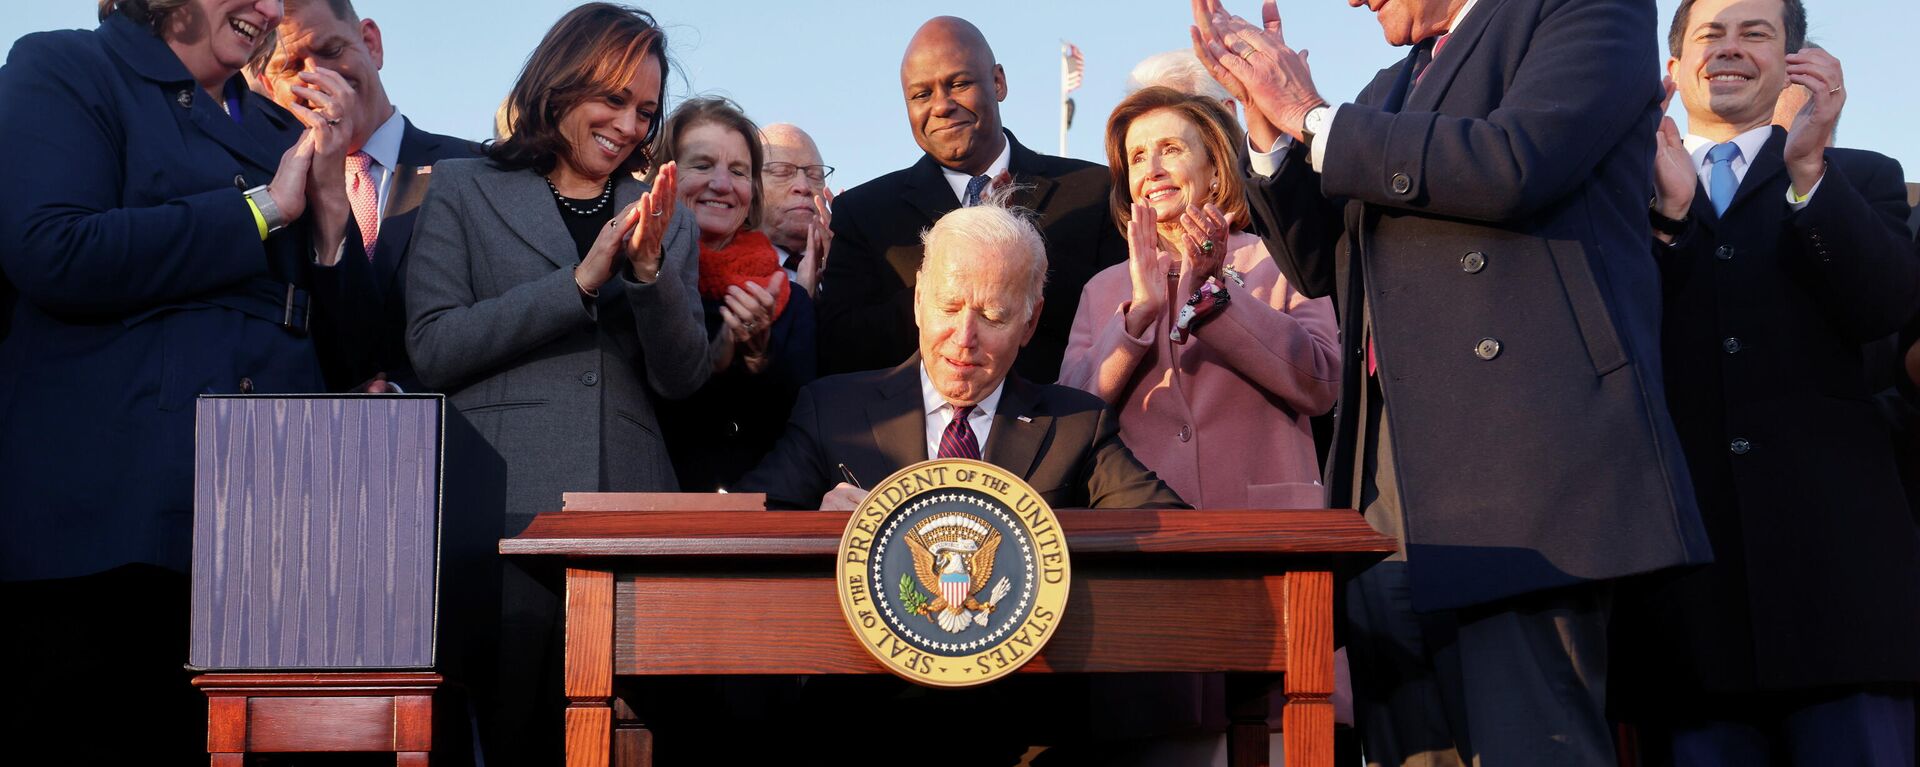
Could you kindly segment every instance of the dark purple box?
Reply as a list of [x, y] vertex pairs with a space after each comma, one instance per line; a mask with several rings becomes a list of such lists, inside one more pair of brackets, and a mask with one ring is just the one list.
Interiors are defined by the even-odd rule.
[[479, 453], [479, 440], [438, 395], [339, 395], [335, 396], [204, 396], [197, 403], [190, 668], [208, 670], [361, 669], [430, 669], [459, 624], [486, 620], [486, 595], [497, 589], [497, 556], [490, 551], [499, 536], [498, 487], [498, 474]]

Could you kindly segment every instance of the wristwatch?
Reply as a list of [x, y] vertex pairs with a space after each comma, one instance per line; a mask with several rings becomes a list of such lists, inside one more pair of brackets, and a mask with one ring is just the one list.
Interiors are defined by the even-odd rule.
[[1658, 197], [1650, 199], [1648, 212], [1652, 228], [1657, 232], [1665, 234], [1671, 237], [1678, 238], [1686, 232], [1691, 216], [1683, 216], [1678, 219], [1670, 218], [1659, 212], [1657, 207]]
[[1325, 104], [1321, 104], [1308, 111], [1303, 119], [1302, 141], [1310, 153], [1314, 142], [1318, 136], [1324, 132], [1331, 115], [1331, 107]]
[[283, 228], [289, 223], [283, 213], [273, 199], [266, 184], [247, 189], [243, 194], [252, 202], [266, 222], [269, 233], [276, 232]]

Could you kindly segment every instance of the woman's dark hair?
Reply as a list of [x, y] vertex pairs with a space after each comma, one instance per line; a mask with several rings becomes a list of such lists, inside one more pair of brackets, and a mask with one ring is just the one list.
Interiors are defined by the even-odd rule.
[[1163, 86], [1152, 86], [1135, 92], [1124, 99], [1111, 114], [1106, 127], [1106, 146], [1111, 177], [1110, 208], [1113, 219], [1123, 231], [1131, 217], [1132, 203], [1129, 160], [1126, 147], [1126, 135], [1133, 121], [1152, 112], [1167, 110], [1185, 118], [1199, 129], [1203, 146], [1213, 167], [1215, 183], [1208, 201], [1218, 206], [1235, 230], [1246, 229], [1251, 221], [1240, 170], [1245, 163], [1246, 141], [1236, 121], [1220, 102], [1210, 97], [1188, 94]]
[[[731, 100], [720, 97], [696, 97], [688, 100], [679, 105], [667, 119], [660, 133], [658, 152], [659, 166], [674, 160], [680, 155], [677, 143], [685, 133], [700, 125], [715, 124], [740, 134], [749, 148], [752, 197], [747, 218], [743, 224], [742, 231], [756, 230], [760, 224], [763, 189], [760, 174], [765, 161], [765, 151], [757, 125]], [[648, 178], [658, 172], [657, 164]]]
[[[529, 57], [507, 99], [511, 122], [507, 138], [490, 146], [487, 154], [496, 165], [509, 169], [530, 168], [545, 175], [571, 147], [558, 130], [561, 118], [584, 101], [608, 96], [626, 87], [633, 73], [648, 56], [658, 59], [661, 71], [661, 89], [657, 101], [663, 109], [668, 68], [665, 33], [649, 13], [633, 7], [600, 2], [583, 4], [563, 16], [549, 31]], [[615, 172], [631, 173], [648, 167], [661, 121], [656, 113], [648, 121], [646, 136]]]

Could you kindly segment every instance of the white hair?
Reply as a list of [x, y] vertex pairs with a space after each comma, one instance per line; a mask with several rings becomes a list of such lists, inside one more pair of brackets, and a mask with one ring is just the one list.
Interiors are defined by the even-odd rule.
[[1147, 87], [1164, 86], [1186, 94], [1211, 98], [1224, 103], [1234, 100], [1232, 95], [1212, 77], [1191, 51], [1182, 49], [1152, 55], [1138, 63], [1127, 77], [1126, 90], [1129, 94]]
[[1017, 188], [1013, 185], [1006, 185], [986, 193], [978, 205], [956, 209], [944, 215], [930, 228], [924, 231], [921, 238], [925, 252], [930, 255], [937, 250], [943, 252], [953, 248], [1023, 254], [1027, 259], [1029, 292], [1026, 305], [1030, 315], [1041, 299], [1047, 276], [1048, 264], [1044, 241], [1027, 211], [1010, 206], [1009, 199]]

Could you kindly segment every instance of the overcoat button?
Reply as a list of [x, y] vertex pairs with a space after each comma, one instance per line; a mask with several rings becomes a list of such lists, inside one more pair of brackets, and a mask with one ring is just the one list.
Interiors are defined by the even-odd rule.
[[1474, 348], [1474, 355], [1483, 360], [1491, 360], [1498, 356], [1503, 348], [1501, 342], [1493, 338], [1483, 338], [1478, 341]]
[[1394, 193], [1403, 195], [1408, 193], [1411, 188], [1411, 180], [1405, 173], [1395, 173], [1391, 179], [1391, 188]]
[[1729, 337], [1723, 340], [1723, 348], [1727, 354], [1733, 354], [1739, 352], [1742, 348], [1742, 343], [1737, 337]]
[[599, 379], [597, 372], [589, 370], [581, 374], [580, 381], [587, 386], [592, 386], [596, 385]]
[[1486, 262], [1486, 257], [1484, 253], [1477, 251], [1467, 253], [1461, 257], [1460, 263], [1463, 271], [1470, 274], [1476, 274], [1480, 272], [1485, 268]]
[[236, 174], [233, 179], [233, 182], [236, 188], [245, 191], [248, 187], [244, 175], [240, 174]]
[[1192, 435], [1190, 425], [1182, 424], [1178, 433], [1178, 439], [1182, 442], [1186, 442], [1190, 441]]
[[1751, 451], [1752, 446], [1748, 439], [1740, 438], [1736, 438], [1731, 441], [1729, 446], [1732, 453], [1736, 455], [1744, 455]]
[[1733, 259], [1735, 252], [1735, 248], [1730, 245], [1722, 245], [1715, 251], [1716, 259], [1724, 261]]
[[191, 108], [193, 99], [192, 93], [191, 89], [183, 89], [176, 94], [176, 101], [181, 108]]

